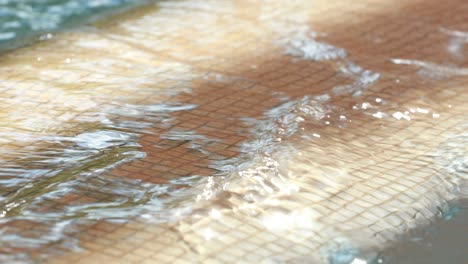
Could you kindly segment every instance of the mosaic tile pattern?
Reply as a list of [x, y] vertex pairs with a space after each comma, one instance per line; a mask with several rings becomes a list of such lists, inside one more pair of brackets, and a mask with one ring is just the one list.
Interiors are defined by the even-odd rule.
[[[25, 171], [34, 186], [1, 185], [5, 220], [0, 225], [5, 234], [15, 234], [31, 240], [32, 247], [15, 239], [2, 241], [6, 246], [0, 253], [3, 259], [55, 263], [179, 263], [326, 262], [357, 248], [370, 256], [409, 229], [429, 223], [457, 193], [454, 189], [466, 182], [467, 112], [466, 61], [463, 57], [463, 34], [468, 28], [468, 5], [458, 0], [441, 3], [434, 1], [366, 1], [359, 3], [316, 1], [164, 1], [85, 28], [55, 36], [48, 40], [4, 55], [0, 68], [2, 74], [0, 119], [3, 146], [0, 151], [2, 166]], [[64, 163], [50, 161], [47, 149], [77, 160]], [[45, 234], [59, 234], [39, 243]], [[354, 256], [350, 253], [345, 260], [350, 264]], [[80, 154], [69, 154], [69, 148]]]

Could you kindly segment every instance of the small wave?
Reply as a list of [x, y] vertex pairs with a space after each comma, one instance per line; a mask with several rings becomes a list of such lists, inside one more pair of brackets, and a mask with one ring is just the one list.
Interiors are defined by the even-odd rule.
[[462, 68], [454, 66], [449, 66], [432, 63], [418, 60], [398, 59], [391, 59], [391, 62], [398, 65], [407, 65], [414, 66], [422, 68], [421, 69], [420, 73], [423, 75], [435, 78], [440, 78], [458, 76], [464, 76], [468, 75], [468, 68]]

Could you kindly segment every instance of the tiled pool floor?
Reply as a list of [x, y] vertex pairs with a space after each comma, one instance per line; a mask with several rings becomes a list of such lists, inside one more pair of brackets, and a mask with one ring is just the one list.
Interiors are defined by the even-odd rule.
[[159, 2], [89, 26], [53, 36], [49, 39], [6, 54], [1, 58], [0, 113], [1, 136], [0, 161], [2, 208], [0, 261], [67, 263], [209, 263], [244, 262], [353, 263], [390, 261], [392, 257], [380, 259], [378, 254], [409, 230], [427, 225], [448, 211], [447, 202], [466, 195], [466, 160], [468, 144], [468, 72], [466, 44], [468, 40], [468, 5], [462, 1], [384, 1], [370, 0], [351, 4], [347, 1], [210, 1], [184, 0]]

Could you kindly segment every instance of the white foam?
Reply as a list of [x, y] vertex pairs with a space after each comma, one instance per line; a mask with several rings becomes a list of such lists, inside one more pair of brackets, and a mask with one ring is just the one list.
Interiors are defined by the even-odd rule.
[[320, 61], [333, 60], [338, 59], [342, 59], [346, 57], [346, 51], [343, 49], [332, 45], [325, 42], [317, 41], [315, 38], [315, 33], [306, 33], [300, 32], [292, 38], [286, 41], [286, 53], [293, 56], [302, 58], [307, 60]]
[[126, 133], [114, 131], [98, 131], [94, 132], [90, 132], [84, 133], [77, 135], [74, 139], [79, 146], [82, 147], [94, 149], [102, 149], [115, 146], [121, 145], [126, 143], [130, 139], [130, 135]]

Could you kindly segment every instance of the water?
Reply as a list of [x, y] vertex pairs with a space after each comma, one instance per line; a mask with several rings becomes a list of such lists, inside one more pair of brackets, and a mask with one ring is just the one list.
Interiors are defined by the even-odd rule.
[[[282, 262], [282, 261], [319, 263], [427, 263], [423, 252], [437, 248], [433, 260], [464, 261], [467, 136], [465, 70], [462, 57], [451, 58], [463, 54], [463, 39], [459, 41], [457, 50], [439, 51], [451, 63], [435, 62], [431, 56], [410, 60], [409, 57], [384, 54], [377, 63], [311, 27], [310, 19], [323, 13], [316, 6], [293, 0], [288, 4], [248, 5], [228, 1], [167, 1], [138, 10], [116, 19], [94, 24], [91, 28], [60, 33], [48, 42], [5, 54], [0, 69], [3, 77], [0, 89], [0, 260], [6, 262], [44, 262], [66, 252], [63, 262], [71, 262], [66, 257], [111, 256], [131, 245], [139, 249], [151, 248], [152, 262], [173, 262], [168, 257], [202, 261], [211, 258], [232, 263], [240, 257], [250, 262]], [[120, 4], [124, 6], [137, 3], [98, 1], [84, 1], [74, 14], [63, 13], [63, 20], [88, 17], [98, 11], [84, 4], [96, 3], [102, 10]], [[461, 31], [434, 30], [434, 34], [450, 42], [451, 38], [463, 38]], [[68, 22], [59, 22], [45, 32], [65, 26]], [[80, 256], [80, 249], [94, 253], [87, 256]], [[461, 236], [453, 239], [450, 229]]]
[[386, 260], [387, 263], [441, 263], [449, 259], [453, 263], [464, 263], [466, 260], [466, 248], [467, 240], [466, 231], [468, 215], [467, 217], [468, 210], [467, 207], [468, 203], [466, 199], [452, 202], [449, 211], [439, 219], [432, 226], [417, 230], [413, 230], [410, 234], [402, 238], [400, 242], [382, 252], [379, 257]]
[[28, 43], [37, 38], [42, 40], [46, 40], [52, 36], [52, 32], [79, 24], [112, 12], [121, 11], [148, 2], [144, 0], [45, 0], [2, 0], [0, 3], [0, 50], [8, 50]]

